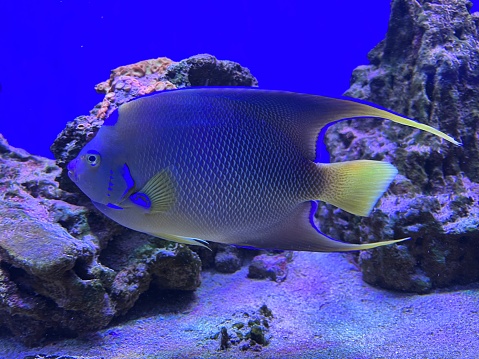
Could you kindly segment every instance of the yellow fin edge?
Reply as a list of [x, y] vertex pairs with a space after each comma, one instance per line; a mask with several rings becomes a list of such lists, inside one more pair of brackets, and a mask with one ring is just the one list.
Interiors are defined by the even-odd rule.
[[394, 244], [408, 240], [412, 238], [408, 237], [404, 238], [395, 240], [389, 240], [378, 242], [359, 244], [355, 245], [355, 248], [349, 249], [352, 250], [364, 250], [371, 249], [383, 246]]
[[[358, 112], [364, 112], [359, 116], [367, 116], [378, 117], [390, 120], [394, 122], [425, 131], [435, 135], [458, 146], [462, 146], [462, 143], [455, 140], [455, 139], [431, 126], [421, 123], [415, 121], [378, 108], [369, 105], [365, 105], [365, 107]], [[358, 103], [362, 106], [364, 104]], [[357, 117], [359, 115], [355, 112]]]

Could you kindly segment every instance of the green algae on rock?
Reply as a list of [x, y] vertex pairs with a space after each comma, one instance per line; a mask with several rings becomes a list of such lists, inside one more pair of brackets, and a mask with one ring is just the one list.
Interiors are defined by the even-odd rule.
[[233, 347], [237, 348], [241, 351], [261, 351], [263, 347], [267, 346], [271, 341], [270, 327], [274, 318], [271, 310], [264, 303], [257, 311], [251, 312], [235, 313], [227, 323], [222, 323], [220, 330], [210, 337], [213, 339], [219, 339], [220, 343], [219, 350], [226, 350]]

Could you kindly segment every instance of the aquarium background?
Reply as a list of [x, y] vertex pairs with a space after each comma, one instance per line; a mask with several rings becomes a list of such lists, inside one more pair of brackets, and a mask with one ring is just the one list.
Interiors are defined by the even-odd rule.
[[[218, 58], [235, 61], [250, 69], [262, 88], [295, 91], [334, 96], [340, 96], [348, 87], [352, 70], [359, 65], [368, 63], [367, 54], [386, 34], [390, 9], [388, 0], [350, 1], [221, 1], [217, 0], [172, 2], [152, 1], [2, 1], [0, 5], [0, 108], [0, 131], [13, 146], [24, 148], [32, 153], [52, 158], [49, 147], [66, 123], [79, 115], [87, 113], [104, 97], [93, 90], [96, 84], [107, 79], [113, 68], [147, 59], [165, 56], [177, 61], [201, 53], [210, 53]], [[308, 76], [295, 76], [295, 68], [300, 73]]]
[[[290, 358], [477, 358], [479, 283], [479, 130], [479, 51], [479, 13], [470, 15], [468, 0], [394, 0], [390, 19], [389, 0], [356, 2], [211, 2], [150, 2], [54, 1], [0, 2], [0, 131], [13, 145], [50, 158], [49, 146], [63, 129], [54, 146], [56, 160], [33, 156], [9, 146], [0, 135], [0, 358], [147, 358], [230, 358], [240, 353], [243, 358]], [[99, 111], [84, 117], [104, 96], [96, 93], [93, 86], [108, 79], [113, 68], [163, 56], [182, 62], [173, 66], [182, 77], [185, 64], [206, 59], [202, 52], [249, 67], [261, 87], [335, 96], [343, 94], [372, 102], [434, 126], [464, 142], [462, 148], [388, 121], [347, 121], [334, 125], [324, 137], [333, 163], [362, 158], [393, 162], [399, 174], [370, 217], [357, 217], [320, 202], [316, 220], [325, 233], [340, 241], [380, 241], [411, 236], [412, 240], [401, 245], [357, 253], [265, 252], [214, 244], [211, 251], [169, 244], [115, 224], [99, 213], [68, 177], [65, 167], [100, 125]], [[120, 104], [127, 91], [117, 85], [113, 105]]]

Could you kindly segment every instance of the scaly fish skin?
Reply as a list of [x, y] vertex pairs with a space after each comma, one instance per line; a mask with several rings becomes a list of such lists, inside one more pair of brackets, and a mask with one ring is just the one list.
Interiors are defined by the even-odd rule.
[[317, 200], [324, 200], [357, 215], [368, 215], [398, 171], [390, 163], [364, 160], [332, 164], [316, 163], [318, 133], [329, 125], [344, 118], [363, 117], [379, 117], [428, 131], [456, 144], [455, 140], [435, 129], [384, 110], [353, 101], [279, 91], [268, 91], [251, 88], [191, 88], [164, 92], [139, 98], [122, 105], [114, 115], [107, 119], [95, 137], [68, 166], [70, 177], [104, 214], [126, 227], [166, 239], [183, 243], [203, 245], [210, 241], [263, 248], [320, 251], [341, 251], [366, 249], [402, 241], [397, 240], [366, 244], [352, 244], [335, 241], [321, 233], [314, 224], [313, 217]]

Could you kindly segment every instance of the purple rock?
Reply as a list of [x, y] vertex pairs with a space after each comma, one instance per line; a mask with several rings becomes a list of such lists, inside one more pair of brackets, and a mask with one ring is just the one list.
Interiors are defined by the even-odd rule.
[[281, 282], [285, 280], [287, 276], [288, 271], [287, 264], [291, 259], [292, 252], [286, 252], [279, 254], [262, 254], [254, 257], [249, 267], [248, 276], [249, 278], [260, 279], [270, 279], [277, 282]]
[[338, 124], [330, 128], [325, 138], [333, 163], [357, 159], [370, 159], [390, 161], [398, 168], [399, 174], [369, 218], [355, 217], [330, 205], [320, 204], [317, 214], [321, 230], [332, 237], [346, 241], [375, 241], [411, 237], [411, 241], [392, 246], [379, 248], [359, 255], [360, 266], [368, 283], [402, 291], [425, 292], [437, 287], [468, 283], [479, 280], [479, 248], [477, 241], [479, 234], [479, 132], [478, 124], [479, 98], [478, 78], [479, 62], [478, 14], [469, 14], [470, 2], [465, 0], [441, 0], [433, 1], [393, 0], [387, 37], [368, 54], [371, 65], [357, 67], [353, 72], [351, 86], [345, 95], [370, 101], [436, 127], [462, 141], [464, 147], [455, 147], [431, 135], [384, 121], [359, 119]]
[[227, 273], [233, 273], [240, 269], [242, 265], [243, 260], [242, 255], [239, 249], [233, 246], [219, 246], [218, 252], [216, 253], [215, 260], [215, 269], [220, 272]]

